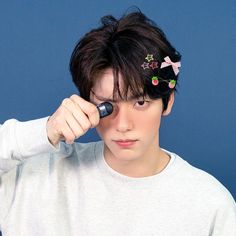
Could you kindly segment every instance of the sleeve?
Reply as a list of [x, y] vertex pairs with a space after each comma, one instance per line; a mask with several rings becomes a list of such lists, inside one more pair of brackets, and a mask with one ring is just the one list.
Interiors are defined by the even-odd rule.
[[2, 125], [0, 125], [0, 175], [5, 172], [11, 169], [23, 160], [31, 156], [41, 153], [49, 152], [53, 152], [57, 151], [60, 147], [54, 147], [49, 141], [47, 137], [46, 127], [46, 123], [49, 117], [44, 118], [38, 119], [30, 121], [22, 122], [16, 121], [18, 120], [12, 119], [7, 121]]
[[231, 195], [229, 200], [228, 198], [221, 207], [219, 207], [215, 215], [213, 224], [211, 236], [236, 236], [236, 204], [232, 196]]

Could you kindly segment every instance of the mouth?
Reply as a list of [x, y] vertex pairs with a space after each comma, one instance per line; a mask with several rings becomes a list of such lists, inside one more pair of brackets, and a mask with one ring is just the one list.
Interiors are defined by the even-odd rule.
[[125, 147], [123, 148], [127, 147], [130, 147], [134, 145], [138, 140], [130, 139], [121, 139], [117, 140], [112, 140], [120, 147]]

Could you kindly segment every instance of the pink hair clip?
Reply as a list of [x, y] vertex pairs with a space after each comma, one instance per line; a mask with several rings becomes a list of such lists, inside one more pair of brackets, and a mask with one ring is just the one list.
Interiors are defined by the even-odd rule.
[[172, 66], [173, 70], [176, 76], [177, 74], [178, 76], [179, 71], [179, 67], [181, 67], [181, 63], [179, 62], [172, 62], [170, 58], [168, 57], [170, 56], [168, 56], [164, 58], [165, 62], [162, 62], [161, 67], [162, 68], [169, 66]]
[[152, 79], [152, 83], [155, 87], [156, 86], [159, 84], [159, 80], [157, 76], [153, 76]]
[[176, 80], [170, 80], [170, 82], [168, 84], [169, 88], [173, 89], [174, 88], [176, 84]]
[[154, 76], [150, 79], [152, 80], [152, 84], [155, 86], [156, 86], [160, 83], [158, 82], [163, 82], [168, 83], [168, 87], [171, 89], [174, 89], [176, 85], [176, 80], [168, 80], [160, 79], [156, 76]]

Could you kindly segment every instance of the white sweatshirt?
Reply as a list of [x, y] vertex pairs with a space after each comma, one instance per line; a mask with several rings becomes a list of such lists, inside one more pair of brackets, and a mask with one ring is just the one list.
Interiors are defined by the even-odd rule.
[[101, 236], [191, 236], [236, 236], [236, 208], [234, 200], [228, 191], [213, 177], [205, 172], [193, 167], [174, 153], [169, 153], [171, 160], [165, 169], [160, 173], [154, 176], [139, 178], [133, 178], [122, 175], [110, 168], [103, 158], [103, 142], [68, 145], [62, 144], [60, 151], [53, 154], [47, 153], [29, 158], [13, 169], [2, 175], [0, 189], [0, 226], [4, 236]]

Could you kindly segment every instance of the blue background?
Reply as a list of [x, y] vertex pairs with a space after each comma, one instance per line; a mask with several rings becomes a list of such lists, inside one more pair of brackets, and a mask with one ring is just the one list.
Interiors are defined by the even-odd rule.
[[[13, 117], [22, 120], [34, 119], [52, 114], [59, 105], [63, 98], [77, 92], [71, 80], [68, 68], [70, 55], [78, 39], [91, 28], [98, 26], [100, 17], [107, 14], [112, 14], [119, 18], [131, 5], [136, 5], [162, 28], [171, 42], [181, 53], [183, 57], [180, 78], [180, 85], [172, 115], [163, 119], [161, 131], [161, 146], [177, 153], [192, 164], [212, 174], [225, 185], [236, 199], [236, 126], [235, 122], [236, 114], [236, 98], [235, 94], [236, 86], [235, 66], [236, 44], [236, 0], [218, 1], [214, 0], [204, 1], [179, 0], [165, 1], [155, 0], [137, 1], [121, 0], [116, 2], [108, 0], [92, 1], [33, 1], [19, 0], [17, 1], [1, 1], [0, 6], [0, 122]], [[98, 139], [93, 130], [79, 140], [83, 142]]]

